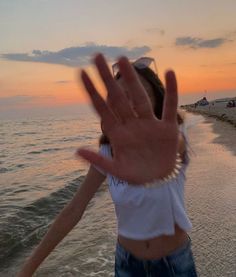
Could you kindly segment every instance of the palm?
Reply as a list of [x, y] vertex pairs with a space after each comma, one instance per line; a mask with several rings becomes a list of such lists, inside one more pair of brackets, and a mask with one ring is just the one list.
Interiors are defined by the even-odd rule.
[[91, 98], [95, 108], [102, 119], [105, 133], [109, 137], [113, 152], [113, 159], [109, 160], [93, 152], [83, 149], [79, 149], [79, 154], [87, 160], [113, 175], [134, 184], [139, 184], [163, 177], [169, 174], [174, 166], [176, 157], [178, 136], [177, 131], [176, 113], [177, 105], [177, 89], [174, 75], [170, 72], [167, 78], [167, 89], [162, 120], [158, 120], [153, 113], [151, 105], [145, 92], [133, 69], [125, 58], [119, 60], [120, 69], [130, 91], [131, 96], [135, 111], [132, 108], [128, 102], [124, 92], [117, 86], [110, 73], [103, 57], [99, 55], [94, 59], [100, 74], [108, 90], [108, 102], [106, 103], [97, 92], [89, 78], [85, 72], [82, 73], [82, 78], [86, 88]]

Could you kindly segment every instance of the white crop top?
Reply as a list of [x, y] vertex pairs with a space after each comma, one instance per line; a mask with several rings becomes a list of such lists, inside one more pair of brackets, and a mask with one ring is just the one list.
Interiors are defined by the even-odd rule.
[[[181, 167], [180, 172], [176, 178], [167, 182], [161, 186], [156, 188], [147, 188], [141, 185], [137, 186], [128, 185], [126, 181], [121, 180], [105, 172], [98, 167], [94, 166], [100, 172], [107, 176], [110, 194], [114, 203], [117, 220], [118, 234], [131, 239], [141, 240], [150, 239], [162, 235], [174, 235], [175, 231], [175, 223], [177, 223], [182, 230], [189, 231], [193, 228], [185, 210], [184, 195], [185, 172], [189, 161], [187, 151], [185, 155], [185, 160]], [[99, 151], [100, 154], [106, 157], [112, 158], [111, 152], [111, 148], [109, 144], [101, 144]], [[182, 132], [186, 142], [188, 142], [184, 125], [181, 125], [179, 129]]]

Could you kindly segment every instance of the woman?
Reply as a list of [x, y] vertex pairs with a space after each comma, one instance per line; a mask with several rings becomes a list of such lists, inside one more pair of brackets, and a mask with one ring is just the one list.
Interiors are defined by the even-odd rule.
[[[78, 222], [81, 218], [90, 200], [108, 175], [109, 189], [116, 208], [118, 224], [118, 236], [115, 261], [115, 277], [136, 276], [197, 276], [191, 249], [191, 243], [186, 231], [191, 230], [191, 223], [185, 213], [183, 195], [184, 172], [188, 163], [184, 132], [179, 132], [181, 119], [177, 114], [177, 86], [174, 73], [170, 70], [166, 75], [166, 90], [164, 98], [164, 89], [159, 79], [151, 70], [146, 68], [142, 70], [131, 64], [124, 56], [118, 60], [119, 73], [113, 78], [104, 57], [99, 53], [94, 60], [100, 75], [108, 91], [106, 103], [99, 94], [85, 71], [81, 73], [82, 80], [95, 108], [102, 120], [102, 128], [104, 135], [101, 139], [100, 154], [82, 148], [76, 153], [91, 163], [87, 176], [76, 194], [58, 216], [39, 245], [23, 266], [19, 276], [31, 276], [42, 262], [54, 248]], [[182, 163], [178, 164], [177, 156], [181, 157]], [[176, 167], [180, 167], [179, 171], [173, 174]]]

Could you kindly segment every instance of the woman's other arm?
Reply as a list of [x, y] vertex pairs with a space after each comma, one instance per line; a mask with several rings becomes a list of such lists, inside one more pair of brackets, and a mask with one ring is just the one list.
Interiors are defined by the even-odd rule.
[[72, 199], [63, 209], [58, 215], [51, 226], [46, 234], [40, 243], [31, 255], [26, 261], [17, 276], [20, 277], [27, 277], [32, 275], [43, 261], [51, 252], [64, 237], [69, 233], [82, 217], [83, 214], [89, 202], [105, 179], [107, 177], [98, 171], [92, 166], [90, 166], [88, 173], [85, 179]]

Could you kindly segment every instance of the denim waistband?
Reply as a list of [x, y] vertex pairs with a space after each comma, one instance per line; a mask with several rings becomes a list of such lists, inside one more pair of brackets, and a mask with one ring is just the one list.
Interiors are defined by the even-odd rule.
[[[188, 234], [188, 238], [184, 243], [184, 244], [166, 256], [158, 259], [151, 259], [148, 261], [156, 261], [156, 262], [160, 261], [164, 258], [168, 258], [170, 260], [177, 258], [182, 253], [186, 251], [187, 249], [191, 247], [191, 239]], [[143, 260], [141, 259], [136, 257], [131, 253], [124, 248], [119, 242], [117, 239], [116, 249], [123, 258], [127, 260], [131, 257], [138, 260]]]

